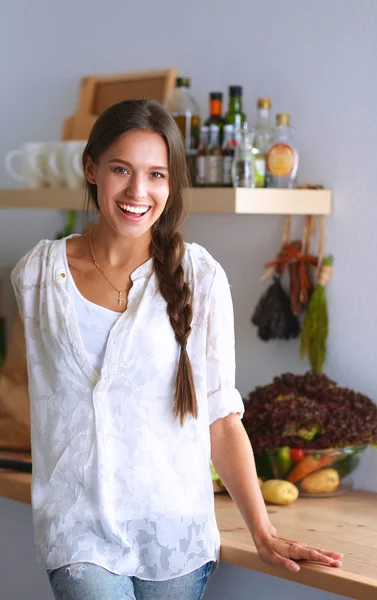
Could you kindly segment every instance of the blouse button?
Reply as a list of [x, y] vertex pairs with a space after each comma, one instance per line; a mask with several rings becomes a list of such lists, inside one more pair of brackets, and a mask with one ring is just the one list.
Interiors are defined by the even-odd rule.
[[65, 273], [61, 273], [60, 276], [64, 279], [66, 277]]

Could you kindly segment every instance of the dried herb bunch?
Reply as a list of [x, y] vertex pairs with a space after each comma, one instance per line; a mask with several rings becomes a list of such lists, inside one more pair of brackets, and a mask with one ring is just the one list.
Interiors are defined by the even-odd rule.
[[264, 386], [259, 386], [244, 399], [245, 411], [243, 422], [253, 448], [257, 452], [267, 449], [274, 449], [285, 446], [313, 449], [342, 448], [349, 446], [377, 443], [377, 406], [367, 397], [347, 388], [343, 388], [327, 377], [314, 371], [310, 371], [303, 375], [283, 374], [275, 378], [271, 384]]

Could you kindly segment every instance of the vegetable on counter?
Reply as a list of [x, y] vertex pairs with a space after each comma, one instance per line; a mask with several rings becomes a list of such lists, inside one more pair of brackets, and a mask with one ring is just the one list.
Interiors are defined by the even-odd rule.
[[255, 453], [286, 447], [305, 449], [315, 449], [342, 448], [367, 444], [377, 444], [377, 405], [369, 398], [348, 388], [341, 387], [325, 375], [310, 371], [303, 375], [283, 374], [274, 378], [271, 384], [256, 387], [244, 400], [245, 412], [242, 420]]
[[304, 450], [303, 450], [299, 448], [293, 448], [291, 449], [290, 450], [290, 456], [292, 460], [292, 461], [297, 462], [301, 461], [305, 456]]
[[338, 472], [335, 469], [329, 468], [311, 474], [306, 477], [301, 481], [300, 486], [303, 491], [307, 493], [314, 494], [320, 494], [331, 493], [335, 491], [340, 485], [340, 480]]
[[281, 505], [286, 505], [296, 501], [299, 495], [298, 487], [287, 481], [274, 479], [276, 480], [269, 480], [263, 483], [261, 489], [263, 497], [266, 503], [276, 504]]
[[317, 460], [312, 456], [305, 456], [293, 469], [286, 477], [287, 481], [294, 483], [301, 481], [303, 478], [311, 473], [331, 464], [334, 462], [335, 458], [331, 456], [323, 456]]

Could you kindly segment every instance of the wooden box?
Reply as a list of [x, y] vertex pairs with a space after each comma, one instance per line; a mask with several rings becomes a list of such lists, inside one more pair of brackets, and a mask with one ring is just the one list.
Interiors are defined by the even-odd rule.
[[87, 76], [82, 79], [80, 87], [76, 114], [64, 120], [62, 135], [62, 140], [83, 140], [87, 139], [94, 123], [100, 114], [108, 107], [124, 99], [152, 99], [164, 104], [173, 91], [177, 74], [176, 69], [169, 69], [118, 75], [98, 76]]

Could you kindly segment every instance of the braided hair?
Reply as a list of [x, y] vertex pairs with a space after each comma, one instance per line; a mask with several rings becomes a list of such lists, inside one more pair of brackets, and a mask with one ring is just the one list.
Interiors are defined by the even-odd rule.
[[[167, 304], [167, 313], [180, 349], [180, 355], [177, 373], [173, 413], [174, 417], [179, 419], [182, 426], [187, 413], [192, 414], [195, 418], [199, 415], [191, 363], [187, 351], [187, 341], [191, 332], [192, 313], [191, 292], [185, 280], [182, 265], [185, 249], [183, 237], [179, 229], [188, 212], [187, 197], [185, 190], [189, 185], [184, 145], [182, 136], [173, 118], [159, 103], [151, 100], [125, 100], [106, 109], [95, 122], [83, 154], [83, 170], [89, 157], [96, 163], [109, 146], [126, 133], [133, 130], [153, 131], [163, 138], [167, 146], [169, 163], [169, 196], [163, 212], [152, 227], [151, 252], [160, 292]], [[98, 210], [97, 186], [86, 180], [87, 200], [86, 211], [94, 206]]]

